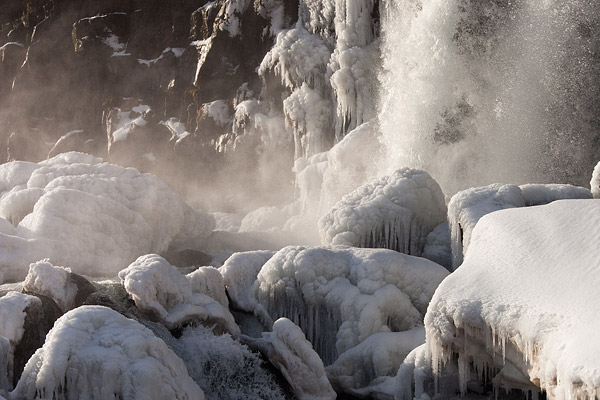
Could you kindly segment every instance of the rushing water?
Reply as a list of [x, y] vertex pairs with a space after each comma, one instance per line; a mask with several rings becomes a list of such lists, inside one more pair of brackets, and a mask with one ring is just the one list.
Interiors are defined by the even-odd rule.
[[398, 0], [382, 2], [383, 70], [381, 74], [380, 119], [385, 154], [379, 168], [381, 174], [403, 166], [425, 168], [438, 180], [447, 195], [467, 187], [497, 182], [515, 183], [536, 182], [546, 183], [553, 182], [587, 185], [594, 165], [600, 158], [600, 52], [600, 5], [598, 1], [570, 0]]

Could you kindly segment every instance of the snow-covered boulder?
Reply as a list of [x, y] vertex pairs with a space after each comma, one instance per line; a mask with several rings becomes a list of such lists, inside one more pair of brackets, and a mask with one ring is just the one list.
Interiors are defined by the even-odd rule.
[[209, 266], [204, 267], [200, 267], [194, 271], [185, 276], [190, 284], [193, 293], [202, 293], [218, 301], [223, 307], [228, 308], [229, 304], [225, 290], [225, 286], [223, 277], [217, 268]]
[[261, 268], [254, 286], [255, 295], [260, 305], [255, 312], [256, 316], [268, 315], [271, 319], [267, 324], [281, 317], [289, 318], [302, 329], [326, 365], [331, 364], [339, 355], [360, 343], [374, 333], [409, 330], [420, 324], [435, 288], [449, 273], [443, 267], [428, 260], [410, 256], [386, 249], [364, 249], [341, 246], [308, 248], [290, 246], [279, 251]]
[[69, 268], [58, 266], [54, 266], [46, 260], [42, 260], [35, 263], [30, 264], [29, 271], [23, 284], [23, 289], [28, 292], [51, 297], [61, 309], [64, 312], [82, 304], [88, 296], [96, 290], [92, 284], [84, 278], [72, 273]]
[[300, 400], [320, 400], [335, 399], [336, 395], [327, 377], [323, 363], [300, 328], [287, 318], [279, 318], [273, 325], [272, 332], [266, 332], [262, 334], [262, 338], [252, 340], [251, 346], [259, 349], [281, 372], [291, 386], [296, 397]]
[[53, 264], [66, 265], [76, 272], [99, 276], [113, 275], [140, 255], [155, 252], [159, 253], [171, 248], [183, 248], [199, 238], [208, 236], [214, 227], [214, 220], [211, 216], [193, 210], [183, 202], [175, 192], [152, 175], [141, 173], [134, 169], [105, 163], [100, 159], [84, 154], [72, 152], [63, 154], [37, 164], [16, 162], [0, 165], [0, 215], [15, 226], [12, 230], [3, 222], [0, 237], [0, 259], [5, 280], [22, 280], [28, 271], [23, 266], [47, 257]]
[[585, 188], [562, 184], [527, 184], [519, 186], [507, 184], [492, 184], [487, 186], [467, 189], [456, 193], [451, 199], [448, 205], [448, 219], [451, 231], [452, 251], [452, 266], [455, 270], [461, 263], [468, 249], [472, 232], [479, 219], [485, 215], [498, 210], [510, 208], [541, 205], [562, 199], [584, 199], [592, 197], [591, 192]]
[[458, 356], [458, 372], [461, 392], [465, 392], [469, 381], [482, 382], [481, 371], [487, 369], [495, 386], [526, 391], [546, 391], [548, 399], [594, 398], [600, 390], [600, 345], [597, 338], [599, 329], [597, 311], [600, 307], [597, 289], [600, 285], [600, 203], [596, 200], [561, 200], [544, 206], [497, 211], [480, 219], [472, 233], [469, 250], [461, 267], [442, 282], [434, 295], [425, 318], [427, 342], [435, 374], [440, 374], [445, 366]]
[[11, 394], [11, 399], [28, 399], [38, 397], [61, 399], [72, 398], [104, 399], [108, 398], [141, 399], [167, 398], [172, 399], [204, 399], [203, 392], [190, 377], [184, 364], [163, 341], [142, 325], [106, 307], [94, 306], [83, 306], [69, 312], [59, 319], [48, 335], [45, 344], [30, 359], [18, 384]]
[[436, 226], [445, 221], [447, 212], [443, 193], [439, 186], [427, 172], [415, 169], [403, 168], [390, 175], [364, 185], [344, 197], [324, 216], [319, 221], [319, 228], [322, 244], [340, 244], [360, 247], [387, 248], [409, 254], [418, 256], [422, 253], [426, 237]]
[[[164, 258], [155, 254], [149, 254], [140, 257], [125, 269], [119, 272], [119, 277], [127, 292], [132, 298], [139, 309], [147, 313], [150, 318], [160, 320], [169, 328], [175, 328], [191, 321], [201, 321], [210, 325], [212, 323], [218, 325], [219, 329], [237, 335], [240, 331], [227, 307], [218, 301], [199, 291], [208, 288], [223, 301], [224, 289], [219, 292], [214, 282], [201, 282], [203, 276], [192, 274], [186, 276], [179, 272], [177, 268], [168, 263]], [[223, 280], [218, 279], [217, 284]]]

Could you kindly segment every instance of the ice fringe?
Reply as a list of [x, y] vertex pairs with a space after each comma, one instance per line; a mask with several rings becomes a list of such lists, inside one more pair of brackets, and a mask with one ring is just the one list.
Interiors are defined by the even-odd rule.
[[363, 249], [338, 246], [309, 248], [290, 246], [281, 250], [264, 264], [254, 285], [255, 296], [260, 304], [255, 311], [258, 316], [270, 316], [267, 325], [279, 317], [287, 317], [300, 327], [326, 365], [332, 364], [339, 355], [358, 344], [374, 333], [409, 330], [420, 323], [435, 289], [448, 273], [443, 267], [427, 260], [383, 249]]
[[598, 322], [596, 311], [600, 307], [596, 290], [600, 282], [600, 249], [595, 245], [600, 239], [600, 204], [595, 200], [562, 200], [543, 206], [498, 211], [482, 217], [473, 231], [470, 247], [463, 264], [441, 284], [432, 299], [425, 320], [428, 348], [430, 352], [434, 374], [438, 377], [457, 355], [459, 387], [464, 394], [468, 388], [488, 382], [497, 388], [514, 389], [532, 392], [534, 399], [540, 390], [545, 391], [548, 399], [595, 399], [600, 395], [600, 347], [597, 340]]
[[427, 172], [413, 169], [403, 168], [390, 175], [364, 185], [344, 197], [324, 216], [319, 221], [319, 230], [322, 244], [338, 244], [374, 248], [386, 248], [412, 255], [419, 256], [423, 250], [426, 237], [436, 226], [445, 221], [446, 215], [446, 208], [443, 195], [439, 186]]
[[36, 351], [26, 365], [24, 372], [10, 398], [14, 400], [38, 398], [52, 398], [58, 400], [76, 398], [99, 399], [115, 398], [130, 399], [152, 399], [156, 398], [188, 400], [204, 400], [203, 392], [190, 377], [184, 364], [163, 341], [142, 325], [108, 308], [99, 306], [82, 306], [63, 315], [48, 334], [44, 346]]

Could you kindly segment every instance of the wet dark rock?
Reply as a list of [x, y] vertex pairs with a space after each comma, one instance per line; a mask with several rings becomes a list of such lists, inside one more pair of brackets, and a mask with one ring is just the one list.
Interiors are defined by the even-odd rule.
[[24, 332], [21, 341], [15, 346], [14, 353], [13, 386], [17, 383], [27, 362], [34, 352], [44, 344], [46, 335], [53, 326], [55, 321], [63, 314], [57, 304], [51, 298], [42, 295], [26, 293], [38, 297], [42, 303], [32, 303], [24, 310], [26, 314], [23, 328]]
[[186, 250], [176, 251], [170, 251], [163, 255], [162, 256], [172, 265], [176, 266], [180, 268], [184, 268], [193, 266], [197, 267], [209, 265], [213, 258], [212, 256], [206, 253], [200, 251], [187, 249]]
[[92, 283], [82, 276], [74, 273], [70, 273], [69, 276], [70, 283], [74, 285], [77, 289], [77, 293], [74, 300], [73, 308], [78, 307], [84, 304], [88, 297], [97, 291], [95, 287]]

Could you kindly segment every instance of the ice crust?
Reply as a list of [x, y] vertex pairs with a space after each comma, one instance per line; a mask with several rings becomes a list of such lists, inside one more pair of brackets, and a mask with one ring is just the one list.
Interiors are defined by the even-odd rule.
[[141, 173], [134, 169], [110, 164], [86, 154], [72, 152], [62, 154], [37, 164], [18, 162], [10, 162], [0, 166], [0, 215], [12, 222], [14, 229], [8, 226], [5, 219], [0, 219], [0, 267], [6, 280], [23, 280], [27, 272], [26, 265], [47, 258], [52, 264], [68, 266], [73, 272], [95, 276], [112, 276], [141, 255], [153, 252], [159, 253], [171, 248], [180, 248], [209, 235], [214, 226], [214, 219], [210, 215], [191, 209], [166, 185], [150, 174]]
[[453, 196], [448, 204], [448, 219], [451, 231], [452, 251], [452, 264], [454, 269], [458, 268], [468, 250], [472, 232], [479, 219], [485, 215], [495, 211], [509, 208], [542, 205], [561, 199], [584, 199], [593, 197], [591, 192], [586, 188], [563, 184], [528, 184], [519, 186], [507, 184], [493, 184], [487, 186], [471, 188], [457, 193]]
[[289, 318], [302, 329], [326, 365], [332, 364], [339, 355], [360, 343], [374, 333], [409, 330], [421, 323], [430, 299], [435, 289], [448, 273], [443, 267], [427, 260], [384, 249], [363, 249], [338, 246], [310, 248], [291, 246], [281, 250], [266, 262], [260, 271], [254, 285], [255, 295], [260, 305], [254, 313], [260, 316], [267, 315], [271, 317], [267, 324], [281, 317]]
[[82, 306], [63, 315], [48, 334], [44, 346], [36, 351], [27, 364], [16, 388], [10, 395], [10, 399], [53, 398], [58, 400], [76, 398], [99, 399], [115, 398], [132, 399], [204, 399], [203, 392], [190, 377], [184, 364], [163, 341], [142, 325], [108, 308], [99, 306]]
[[413, 169], [403, 168], [393, 174], [364, 185], [342, 198], [318, 223], [322, 244], [340, 244], [360, 247], [387, 248], [417, 256], [421, 255], [425, 244], [425, 238], [436, 226], [445, 221], [446, 211], [444, 197], [439, 186], [427, 172]]
[[[127, 292], [132, 298], [138, 308], [147, 312], [160, 320], [169, 328], [176, 328], [187, 322], [198, 320], [210, 324], [215, 324], [222, 330], [238, 335], [240, 331], [226, 305], [218, 301], [226, 302], [225, 290], [218, 288], [223, 282], [221, 275], [211, 268], [207, 268], [198, 273], [192, 273], [187, 276], [179, 272], [177, 268], [168, 263], [164, 258], [155, 254], [149, 254], [140, 257], [125, 269], [119, 272], [119, 277]], [[207, 293], [215, 295], [219, 300], [212, 299]]]
[[542, 206], [498, 211], [482, 217], [473, 231], [468, 252], [461, 267], [442, 282], [432, 299], [425, 320], [428, 348], [432, 358], [434, 373], [440, 374], [454, 354], [458, 354], [459, 387], [464, 394], [469, 379], [482, 381], [485, 370], [496, 387], [512, 388], [535, 392], [540, 388], [546, 391], [549, 399], [595, 398], [600, 392], [600, 350], [597, 339], [599, 329], [597, 314], [600, 304], [596, 289], [600, 283], [600, 250], [597, 244], [600, 239], [600, 203], [596, 200], [561, 200]]

